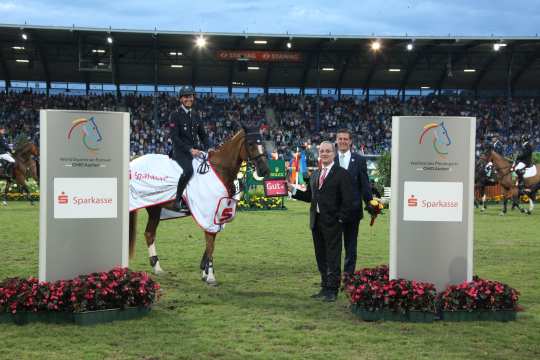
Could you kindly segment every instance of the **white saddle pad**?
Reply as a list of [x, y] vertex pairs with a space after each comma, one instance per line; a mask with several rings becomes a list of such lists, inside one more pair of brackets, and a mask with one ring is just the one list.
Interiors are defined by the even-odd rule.
[[[130, 211], [170, 201], [175, 199], [177, 186], [179, 178], [182, 173], [182, 168], [173, 160], [166, 155], [154, 154], [149, 154], [140, 157], [130, 162], [129, 209]], [[192, 215], [199, 226], [209, 233], [216, 233], [222, 230], [226, 222], [230, 222], [234, 218], [236, 210], [236, 200], [231, 198], [224, 184], [211, 166], [205, 174], [198, 174], [197, 170], [202, 161], [199, 157], [193, 160], [194, 174], [182, 195], [188, 205]], [[162, 219], [175, 217], [170, 210], [162, 209]], [[178, 214], [176, 218], [183, 215]]]
[[536, 165], [530, 166], [532, 167], [527, 168], [524, 174], [524, 178], [527, 178], [535, 176], [537, 173]]

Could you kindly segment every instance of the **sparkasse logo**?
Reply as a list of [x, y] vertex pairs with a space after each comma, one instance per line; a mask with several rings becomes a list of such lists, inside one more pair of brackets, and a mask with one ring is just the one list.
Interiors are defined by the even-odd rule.
[[64, 194], [66, 193], [62, 191], [60, 195], [58, 196], [58, 200], [57, 198], [59, 204], [68, 204], [69, 199], [68, 195]]
[[413, 195], [411, 195], [408, 199], [408, 206], [411, 207], [417, 207], [418, 205], [418, 199]]

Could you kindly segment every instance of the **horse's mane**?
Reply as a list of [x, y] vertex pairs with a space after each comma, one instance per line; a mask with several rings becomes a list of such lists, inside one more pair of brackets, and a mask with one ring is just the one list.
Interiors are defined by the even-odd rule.
[[26, 137], [22, 136], [20, 136], [17, 140], [16, 138], [14, 149], [15, 153], [23, 151], [30, 143], [30, 142]]
[[228, 146], [236, 136], [239, 136], [242, 129], [238, 130], [232, 135], [223, 140], [212, 152], [219, 152], [223, 150], [223, 148]]

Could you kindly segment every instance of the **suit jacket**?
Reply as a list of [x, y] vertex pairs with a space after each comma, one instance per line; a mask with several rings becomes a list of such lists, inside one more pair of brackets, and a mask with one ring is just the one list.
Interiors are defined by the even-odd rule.
[[191, 109], [191, 118], [181, 107], [179, 110], [171, 114], [170, 121], [174, 123], [175, 127], [172, 133], [173, 151], [173, 158], [176, 158], [182, 155], [187, 155], [191, 156], [190, 151], [191, 148], [196, 148], [205, 150], [208, 149], [209, 145], [208, 137], [205, 131], [202, 121], [195, 112]]
[[[367, 171], [367, 166], [365, 158], [358, 154], [351, 152], [351, 158], [347, 170], [351, 176], [353, 189], [352, 192], [352, 203], [353, 213], [357, 215], [361, 220], [363, 217], [363, 212], [362, 199], [366, 204], [373, 199], [372, 193]], [[339, 165], [339, 152], [333, 163]]]
[[352, 184], [351, 177], [346, 170], [340, 167], [338, 162], [334, 164], [327, 175], [320, 190], [319, 183], [320, 170], [315, 171], [308, 182], [306, 191], [297, 190], [293, 197], [299, 200], [311, 203], [310, 210], [310, 225], [311, 229], [315, 229], [315, 224], [317, 212], [317, 205], [318, 203], [320, 213], [319, 220], [325, 225], [329, 227], [333, 227], [339, 222], [345, 222], [349, 219], [352, 205], [352, 200], [350, 196], [352, 189]]

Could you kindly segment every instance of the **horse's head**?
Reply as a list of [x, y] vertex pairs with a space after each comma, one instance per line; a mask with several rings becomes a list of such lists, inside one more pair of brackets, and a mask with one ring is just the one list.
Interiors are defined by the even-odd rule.
[[451, 140], [447, 130], [444, 124], [444, 122], [441, 122], [437, 128], [437, 133], [436, 137], [439, 144], [447, 146], [451, 145]]
[[34, 143], [30, 143], [30, 151], [31, 155], [38, 157], [39, 155], [39, 148]]
[[258, 176], [266, 177], [270, 174], [270, 170], [268, 166], [267, 159], [264, 150], [262, 142], [262, 138], [258, 129], [254, 127], [243, 127], [244, 134], [245, 138], [244, 143], [244, 149], [241, 153], [242, 160], [249, 160], [253, 161]]
[[493, 145], [488, 143], [482, 146], [482, 152], [480, 156], [480, 159], [482, 159], [486, 162], [484, 163], [493, 162], [493, 151], [494, 153]]

